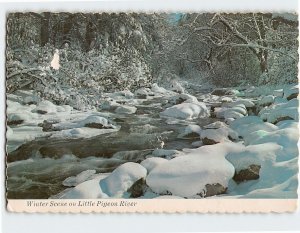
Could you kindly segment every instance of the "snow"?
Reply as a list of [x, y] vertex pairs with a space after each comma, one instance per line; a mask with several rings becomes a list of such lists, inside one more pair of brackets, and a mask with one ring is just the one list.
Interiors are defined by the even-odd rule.
[[180, 83], [176, 81], [172, 81], [172, 86], [171, 90], [179, 93], [184, 93], [184, 89]]
[[83, 127], [87, 125], [88, 124], [94, 124], [92, 123], [102, 125], [103, 127], [107, 127], [112, 125], [110, 124], [109, 124], [107, 119], [103, 117], [95, 115], [90, 115], [92, 116], [89, 116], [80, 122], [79, 125], [81, 125]]
[[182, 104], [175, 105], [164, 110], [161, 114], [162, 117], [170, 117], [184, 119], [194, 119], [199, 117], [202, 118], [207, 117], [210, 115], [209, 111], [204, 103], [180, 103]]
[[167, 92], [167, 90], [165, 88], [161, 87], [160, 87], [155, 83], [151, 85], [151, 91], [156, 93], [163, 94]]
[[168, 159], [174, 158], [175, 157], [179, 155], [180, 154], [179, 151], [175, 150], [158, 149], [157, 149], [156, 149], [152, 152], [152, 156], [158, 157], [162, 157]]
[[192, 149], [187, 151], [185, 156], [180, 156], [159, 165], [152, 170], [150, 172], [146, 179], [147, 184], [155, 193], [164, 194], [170, 192], [174, 195], [182, 197], [192, 197], [197, 195], [197, 194], [205, 192], [206, 188], [205, 185], [218, 183], [227, 188], [229, 180], [234, 176], [234, 166], [225, 159], [225, 155], [230, 151], [240, 151], [243, 146], [230, 143], [224, 143], [211, 146], [204, 146], [197, 149]]
[[294, 85], [296, 86], [288, 87], [284, 88], [284, 98], [287, 98], [293, 95], [294, 94], [299, 94], [299, 85]]
[[79, 184], [84, 182], [85, 181], [90, 179], [96, 172], [96, 170], [86, 170], [82, 172], [75, 176], [72, 176], [65, 179], [62, 183], [65, 186], [69, 186], [67, 187], [74, 186], [75, 186]]
[[116, 113], [125, 114], [132, 114], [136, 112], [137, 108], [133, 106], [129, 106], [124, 105], [117, 107], [115, 111]]
[[263, 106], [270, 105], [274, 102], [275, 97], [272, 95], [268, 95], [263, 97], [259, 100], [258, 104]]
[[196, 134], [200, 135], [201, 131], [201, 127], [198, 125], [189, 125], [185, 127], [183, 132], [178, 135], [179, 139], [180, 138], [187, 136], [192, 133], [196, 133]]
[[223, 127], [227, 127], [227, 126], [224, 122], [218, 121], [215, 122], [210, 124], [203, 127], [203, 128], [208, 129], [217, 129]]
[[58, 70], [59, 70], [60, 66], [59, 61], [59, 51], [60, 50], [56, 49], [51, 62], [50, 65], [53, 69]]
[[100, 186], [101, 188], [108, 196], [116, 198], [119, 197], [119, 198], [123, 196], [126, 191], [137, 181], [142, 178], [145, 178], [147, 174], [147, 170], [141, 165], [136, 163], [130, 162], [126, 162], [128, 163], [123, 164], [114, 170], [109, 176], [104, 179], [100, 181]]
[[299, 120], [299, 114], [298, 112], [299, 100], [295, 98], [285, 103], [274, 104], [268, 108], [266, 108], [262, 109], [259, 113], [259, 115], [262, 119], [272, 123], [278, 122], [280, 120], [285, 118], [289, 118], [293, 119], [297, 121]]
[[247, 146], [243, 152], [235, 153], [230, 153], [226, 155], [226, 159], [233, 164], [237, 173], [242, 170], [246, 169], [251, 165], [257, 165], [261, 166], [262, 171], [264, 169], [266, 165], [265, 163], [270, 162], [268, 161], [275, 162], [276, 160], [276, 155], [282, 148], [281, 146], [275, 143], [262, 143], [264, 144], [252, 145]]
[[105, 177], [101, 176], [100, 177], [80, 183], [80, 184], [59, 196], [60, 199], [91, 199], [104, 198], [108, 198], [107, 194], [104, 193], [101, 189], [99, 185], [99, 182]]
[[150, 157], [152, 158], [147, 158], [147, 159], [141, 162], [141, 165], [146, 168], [148, 173], [155, 168], [155, 167], [168, 161], [168, 160], [163, 158], [157, 157]]
[[284, 92], [283, 89], [276, 89], [278, 90], [274, 90], [272, 94], [276, 97], [283, 97]]
[[229, 137], [236, 140], [238, 139], [238, 134], [233, 130], [226, 126], [221, 127], [216, 129], [206, 129], [201, 131], [201, 138], [202, 140], [206, 138], [212, 140], [217, 143], [222, 142], [230, 142]]
[[36, 112], [44, 112], [45, 114], [50, 113], [56, 113], [57, 111], [57, 106], [55, 105], [51, 102], [47, 100], [43, 100], [45, 101], [42, 101], [38, 104], [34, 110], [31, 111]]

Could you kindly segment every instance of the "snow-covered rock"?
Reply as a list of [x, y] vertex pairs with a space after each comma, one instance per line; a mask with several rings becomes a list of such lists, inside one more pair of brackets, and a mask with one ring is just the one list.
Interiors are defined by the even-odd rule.
[[179, 155], [180, 154], [179, 151], [175, 150], [158, 149], [156, 149], [152, 152], [152, 156], [156, 157], [160, 157], [168, 159], [171, 159]]
[[183, 132], [178, 135], [179, 138], [184, 138], [199, 137], [199, 136], [201, 132], [201, 127], [198, 125], [189, 125], [185, 127]]
[[142, 166], [146, 168], [148, 173], [154, 168], [159, 165], [168, 161], [168, 160], [163, 158], [157, 157], [151, 157], [146, 159], [140, 163]]
[[157, 86], [159, 85], [155, 83], [151, 85], [151, 91], [156, 93], [163, 94], [167, 92], [167, 90], [165, 88]]
[[124, 114], [134, 114], [136, 112], [137, 108], [133, 106], [130, 106], [122, 105], [118, 107], [115, 109], [116, 114], [117, 113]]
[[181, 104], [175, 105], [166, 109], [162, 112], [161, 111], [161, 116], [166, 117], [170, 117], [182, 119], [194, 119], [200, 117], [200, 118], [207, 117], [211, 114], [204, 103], [183, 103]]
[[176, 81], [173, 81], [171, 85], [171, 90], [178, 93], [184, 93], [184, 89], [180, 83]]
[[24, 113], [23, 114], [21, 113], [11, 113], [13, 114], [8, 114], [7, 117], [7, 124], [10, 125], [17, 125], [21, 124], [27, 120], [28, 120], [29, 117], [28, 114]]
[[105, 128], [103, 129], [113, 128], [113, 125], [109, 123], [107, 119], [103, 117], [95, 115], [90, 115], [92, 116], [89, 116], [80, 122], [78, 126], [85, 127], [96, 128], [101, 129]]
[[51, 102], [47, 100], [43, 100], [45, 101], [41, 101], [32, 112], [36, 112], [40, 114], [54, 113], [57, 112], [57, 106], [55, 105]]
[[263, 109], [259, 112], [259, 116], [264, 120], [272, 123], [276, 123], [280, 121], [285, 120], [292, 119], [298, 121], [299, 119], [299, 115], [298, 111], [299, 101], [297, 98], [294, 98], [285, 103], [275, 104], [269, 107], [267, 107]]
[[184, 93], [174, 96], [172, 96], [170, 100], [168, 102], [172, 104], [180, 104], [184, 102], [194, 103], [198, 103], [198, 101], [196, 97], [186, 93]]
[[104, 179], [100, 181], [100, 186], [103, 191], [111, 197], [122, 197], [127, 190], [137, 181], [141, 179], [146, 177], [147, 173], [147, 170], [141, 165], [136, 163], [130, 162], [126, 162], [128, 163], [123, 164], [115, 169], [109, 176]]
[[274, 90], [272, 94], [276, 97], [283, 97], [284, 92], [283, 89], [276, 89], [278, 90]]
[[201, 139], [205, 145], [210, 145], [222, 142], [230, 142], [230, 140], [229, 138], [236, 140], [238, 139], [238, 134], [233, 130], [226, 126], [221, 127], [216, 129], [206, 129], [201, 131]]
[[299, 93], [299, 85], [295, 85], [295, 86], [285, 88], [284, 91], [284, 98], [287, 98], [285, 99], [290, 100], [298, 97]]
[[275, 97], [272, 95], [268, 95], [266, 96], [265, 96], [260, 99], [258, 103], [260, 104], [258, 105], [264, 106], [268, 106], [274, 103]]
[[[224, 143], [211, 146], [205, 146], [195, 149], [191, 149], [187, 151], [185, 156], [180, 156], [166, 162], [157, 166], [152, 170], [150, 172], [146, 179], [147, 185], [155, 192], [159, 194], [170, 194], [183, 197], [205, 196], [207, 189], [207, 185], [218, 184], [225, 188], [228, 187], [228, 182], [233, 176], [235, 171], [233, 165], [225, 159], [225, 155], [231, 151], [236, 151], [237, 152], [242, 150], [243, 146], [241, 145], [230, 143]], [[215, 195], [220, 193], [215, 193]]]
[[91, 199], [104, 198], [108, 198], [108, 195], [104, 193], [101, 189], [99, 185], [99, 181], [103, 179], [106, 175], [102, 176], [100, 176], [94, 179], [86, 181], [69, 190], [61, 195], [59, 195], [59, 198], [62, 199]]

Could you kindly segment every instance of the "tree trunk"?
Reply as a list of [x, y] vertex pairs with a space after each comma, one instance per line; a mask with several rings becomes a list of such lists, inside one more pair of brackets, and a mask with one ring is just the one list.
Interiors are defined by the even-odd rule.
[[41, 20], [41, 32], [40, 36], [41, 46], [45, 46], [49, 41], [49, 24], [50, 16], [50, 12], [46, 12], [45, 11], [43, 19], [42, 17]]

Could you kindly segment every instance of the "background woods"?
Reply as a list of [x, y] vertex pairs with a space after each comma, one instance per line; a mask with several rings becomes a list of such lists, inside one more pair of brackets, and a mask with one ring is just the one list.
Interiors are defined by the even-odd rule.
[[[39, 13], [30, 12], [26, 13], [12, 13], [7, 16], [7, 91], [11, 92], [29, 87], [39, 91], [43, 90], [43, 95], [58, 102], [69, 103], [73, 102], [70, 90], [74, 89], [84, 96], [89, 96], [87, 101], [92, 103], [94, 96], [102, 91], [127, 89], [134, 90], [142, 86], [146, 87], [153, 82], [168, 86], [170, 79], [191, 80], [200, 84], [211, 84], [219, 86], [234, 86], [244, 84], [267, 84], [292, 83], [297, 80], [297, 65], [298, 59], [297, 50], [298, 24], [296, 15], [290, 14], [263, 14], [259, 13], [237, 14], [166, 14], [84, 13], [53, 13], [47, 12]], [[55, 70], [50, 65], [56, 48], [61, 69]]]

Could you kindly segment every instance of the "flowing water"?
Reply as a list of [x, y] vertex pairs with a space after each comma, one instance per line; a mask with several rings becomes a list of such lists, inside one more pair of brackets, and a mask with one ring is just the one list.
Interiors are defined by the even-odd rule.
[[138, 105], [136, 114], [128, 115], [117, 114], [112, 114], [113, 120], [121, 127], [120, 131], [102, 135], [87, 139], [57, 140], [50, 140], [46, 138], [40, 138], [23, 145], [16, 150], [8, 154], [7, 161], [7, 198], [14, 199], [48, 198], [66, 189], [61, 182], [68, 177], [76, 175], [85, 170], [94, 169], [98, 173], [110, 172], [123, 163], [130, 161], [139, 162], [149, 156], [154, 149], [162, 147], [162, 141], [164, 149], [172, 149], [181, 150], [184, 148], [192, 148], [191, 143], [200, 139], [198, 138], [177, 138], [181, 131], [189, 124], [206, 125], [216, 120], [211, 118], [201, 119], [196, 119], [193, 121], [178, 121], [171, 124], [167, 124], [166, 119], [160, 117], [159, 114], [166, 106], [160, 107], [165, 100], [164, 98], [153, 98], [155, 99], [145, 101], [142, 105]]

